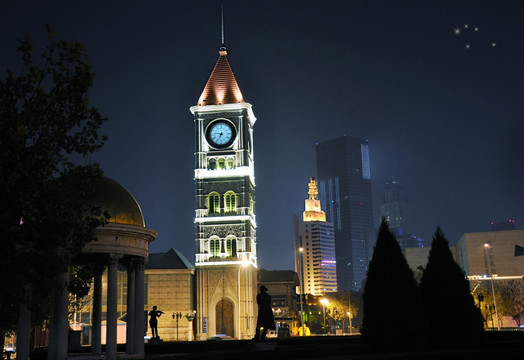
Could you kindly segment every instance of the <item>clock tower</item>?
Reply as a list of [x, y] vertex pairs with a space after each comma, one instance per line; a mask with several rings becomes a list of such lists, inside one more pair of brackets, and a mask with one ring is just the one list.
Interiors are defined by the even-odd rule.
[[218, 334], [224, 334], [239, 339], [252, 338], [255, 333], [257, 281], [257, 270], [253, 128], [256, 119], [250, 104], [245, 102], [228, 61], [226, 47], [222, 46], [219, 52], [219, 58], [199, 99], [197, 105], [190, 108], [195, 124], [195, 224], [197, 291], [197, 339], [202, 340]]

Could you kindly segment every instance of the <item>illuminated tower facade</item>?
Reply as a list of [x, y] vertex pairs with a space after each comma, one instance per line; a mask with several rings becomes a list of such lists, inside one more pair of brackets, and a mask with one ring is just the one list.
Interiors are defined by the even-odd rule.
[[333, 227], [333, 223], [327, 222], [325, 212], [321, 209], [316, 180], [312, 178], [308, 185], [308, 190], [309, 198], [305, 200], [305, 209], [301, 222], [297, 215], [294, 222], [295, 232], [295, 270], [298, 274], [303, 289], [299, 291], [300, 293], [321, 296], [328, 292], [337, 291], [336, 267], [335, 252], [335, 244]]
[[196, 249], [195, 260], [197, 279], [197, 339], [201, 340], [217, 334], [224, 334], [240, 339], [252, 338], [255, 333], [257, 281], [257, 270], [253, 128], [256, 119], [251, 104], [245, 102], [228, 61], [226, 48], [222, 46], [219, 52], [219, 58], [199, 99], [197, 105], [190, 108], [195, 124], [195, 233]]
[[316, 145], [317, 172], [319, 183], [320, 198], [326, 206], [327, 220], [334, 223], [336, 257], [337, 265], [337, 282], [339, 291], [347, 291], [348, 289], [356, 291], [361, 289], [366, 276], [368, 261], [368, 249], [372, 240], [373, 220], [370, 167], [368, 141], [347, 136], [343, 136]]

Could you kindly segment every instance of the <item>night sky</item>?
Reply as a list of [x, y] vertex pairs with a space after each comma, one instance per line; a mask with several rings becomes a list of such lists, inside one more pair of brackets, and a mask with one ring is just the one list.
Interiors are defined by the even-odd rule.
[[99, 162], [106, 174], [126, 187], [141, 205], [147, 226], [160, 233], [149, 251], [163, 252], [174, 246], [194, 263], [193, 120], [189, 110], [197, 101], [216, 61], [221, 40], [220, 5], [224, 5], [225, 33], [228, 58], [245, 100], [252, 104], [257, 120], [254, 134], [259, 266], [268, 269], [293, 269], [293, 215], [303, 211], [308, 179], [316, 173], [315, 143], [345, 135], [369, 139], [375, 222], [378, 227], [380, 196], [387, 178], [399, 178], [411, 208], [407, 230], [429, 241], [437, 225], [441, 226], [453, 245], [463, 233], [489, 230], [490, 222], [515, 219], [519, 229], [524, 225], [524, 28], [524, 3], [520, 1], [381, 1], [365, 0], [343, 1], [3, 1], [0, 13], [0, 71], [3, 79], [7, 68], [19, 73], [22, 67], [15, 49], [24, 32], [30, 31], [41, 45], [46, 37], [44, 23], [49, 23], [60, 39], [83, 41], [96, 77], [89, 99], [108, 120], [100, 131], [110, 139], [91, 160]]

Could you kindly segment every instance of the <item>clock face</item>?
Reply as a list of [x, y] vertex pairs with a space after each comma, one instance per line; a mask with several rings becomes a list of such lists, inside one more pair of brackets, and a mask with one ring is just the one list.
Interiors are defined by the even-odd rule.
[[206, 135], [208, 142], [213, 146], [219, 148], [224, 148], [230, 146], [233, 142], [235, 138], [236, 132], [234, 126], [228, 121], [223, 120], [219, 120], [212, 123], [208, 128]]

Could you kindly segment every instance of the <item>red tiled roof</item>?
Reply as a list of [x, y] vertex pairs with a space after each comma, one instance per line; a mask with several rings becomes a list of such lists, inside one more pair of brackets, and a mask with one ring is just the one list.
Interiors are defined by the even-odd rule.
[[197, 103], [199, 106], [228, 104], [245, 102], [244, 101], [242, 94], [227, 59], [227, 52], [224, 46], [219, 51], [220, 56], [204, 89]]

